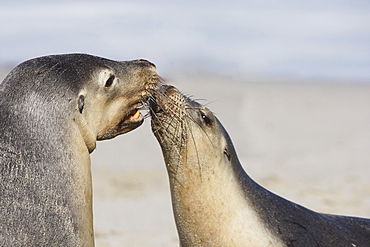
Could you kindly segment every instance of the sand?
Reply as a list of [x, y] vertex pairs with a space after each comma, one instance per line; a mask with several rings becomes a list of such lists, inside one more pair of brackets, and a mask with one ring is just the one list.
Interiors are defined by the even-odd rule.
[[[370, 85], [321, 82], [300, 82], [278, 81], [271, 82], [235, 80], [225, 77], [199, 76], [171, 77], [167, 82], [174, 85], [207, 105], [218, 117], [230, 134], [242, 164], [249, 175], [263, 186], [277, 194], [311, 209], [322, 212], [357, 216], [370, 218], [370, 109]], [[132, 132], [108, 141], [99, 142], [91, 157], [92, 161], [94, 192], [94, 214], [96, 241], [96, 247], [131, 246], [178, 246], [178, 239], [172, 213], [168, 181], [160, 148], [151, 132], [149, 118], [142, 127]]]

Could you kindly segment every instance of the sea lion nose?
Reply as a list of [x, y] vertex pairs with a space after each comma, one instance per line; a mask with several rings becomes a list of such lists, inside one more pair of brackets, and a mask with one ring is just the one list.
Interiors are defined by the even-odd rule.
[[170, 93], [174, 91], [178, 91], [177, 88], [171, 85], [165, 84], [161, 85], [161, 86], [157, 88], [157, 92], [158, 92], [164, 95], [165, 94], [166, 94]]
[[177, 90], [174, 86], [166, 84], [165, 84], [161, 86], [161, 88], [164, 92], [165, 91], [176, 89]]
[[146, 66], [151, 66], [155, 68], [156, 68], [155, 64], [145, 59], [138, 59], [133, 61], [140, 64], [148, 65]]

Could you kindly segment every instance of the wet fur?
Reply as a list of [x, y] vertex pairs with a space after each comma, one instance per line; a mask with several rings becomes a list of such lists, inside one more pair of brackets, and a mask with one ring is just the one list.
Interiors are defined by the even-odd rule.
[[[165, 85], [152, 99], [151, 107], [152, 125], [153, 132], [161, 146], [169, 176], [174, 214], [179, 234], [181, 246], [296, 246], [300, 247], [315, 246], [325, 247], [329, 246], [338, 247], [370, 246], [370, 219], [323, 214], [315, 212], [284, 199], [266, 190], [253, 181], [245, 172], [239, 162], [231, 141], [226, 131], [210, 111], [206, 111], [209, 118], [214, 119], [215, 129], [210, 132], [208, 128], [201, 120], [202, 115], [193, 113], [205, 111], [205, 107], [183, 95], [178, 90]], [[238, 216], [241, 220], [224, 218], [230, 222], [224, 225], [215, 217], [212, 225], [207, 218], [201, 219], [202, 215], [211, 218], [218, 213]], [[204, 189], [201, 194], [197, 194], [194, 189], [200, 190], [204, 184], [218, 184], [211, 182], [217, 178], [222, 185], [216, 188]], [[223, 151], [226, 158], [220, 164], [215, 162], [214, 153], [218, 150]], [[208, 142], [209, 149], [201, 153], [207, 140], [214, 140], [210, 134], [222, 136], [219, 142]], [[226, 200], [222, 206], [218, 197], [231, 195], [231, 200]], [[225, 166], [223, 170], [218, 169], [218, 165]], [[213, 204], [213, 208], [201, 206]], [[188, 147], [194, 145], [194, 150]]]

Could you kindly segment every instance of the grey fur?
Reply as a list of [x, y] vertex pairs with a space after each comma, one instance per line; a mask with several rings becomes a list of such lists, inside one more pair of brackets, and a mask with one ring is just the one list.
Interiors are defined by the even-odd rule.
[[[94, 84], [97, 71], [103, 68], [110, 68], [121, 77], [124, 87], [143, 89], [147, 82], [134, 76], [134, 72], [151, 69], [153, 65], [148, 62], [139, 60], [119, 62], [85, 54], [68, 54], [42, 57], [24, 62], [13, 69], [0, 85], [0, 127], [1, 131], [0, 140], [0, 246], [94, 246], [93, 235], [91, 199], [91, 180], [89, 154], [92, 150], [88, 150], [79, 134], [74, 122], [78, 114], [82, 114], [86, 96], [79, 97], [79, 92], [89, 84]], [[88, 97], [94, 97], [94, 93], [90, 91]], [[111, 138], [120, 133], [115, 133], [106, 138]], [[82, 160], [87, 160], [86, 164], [81, 164]]]

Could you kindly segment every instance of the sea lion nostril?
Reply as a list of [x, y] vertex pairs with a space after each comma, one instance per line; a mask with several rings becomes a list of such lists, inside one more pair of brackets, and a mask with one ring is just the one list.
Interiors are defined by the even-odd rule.
[[158, 95], [164, 96], [166, 94], [170, 93], [170, 91], [177, 90], [174, 86], [165, 84], [162, 85], [156, 90]]
[[156, 68], [155, 64], [145, 59], [138, 59], [134, 61], [136, 62], [149, 65], [155, 67]]

